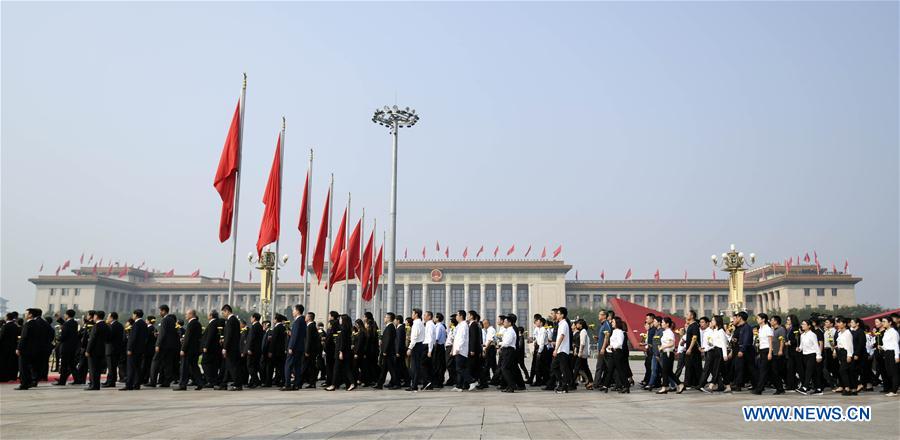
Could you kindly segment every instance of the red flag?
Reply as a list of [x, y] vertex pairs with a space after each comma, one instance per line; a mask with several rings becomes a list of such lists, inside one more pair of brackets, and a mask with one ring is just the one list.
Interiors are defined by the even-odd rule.
[[89, 265], [92, 262], [93, 258], [93, 254], [91, 254], [89, 258], [88, 263]]
[[559, 256], [562, 250], [562, 245], [559, 245], [557, 249], [553, 251], [552, 257], [555, 258]]
[[844, 273], [847, 273], [849, 265], [848, 260], [845, 260], [844, 267]]
[[480, 256], [484, 251], [484, 247], [482, 244], [476, 254], [476, 258], [480, 257]]
[[61, 266], [58, 266], [56, 270], [55, 275], [58, 276], [59, 274], [60, 269], [61, 271]]
[[808, 253], [806, 253], [804, 258], [804, 262], [809, 263], [810, 261], [810, 257]]
[[788, 264], [791, 265], [793, 264], [793, 257], [790, 257], [788, 261]]
[[260, 227], [258, 239], [256, 246], [259, 256], [263, 247], [278, 240], [280, 229], [281, 184], [281, 138], [279, 133], [276, 149], [262, 201], [265, 207]]
[[449, 246], [445, 246], [445, 257], [448, 258], [449, 258]]
[[308, 233], [309, 229], [308, 203], [309, 181], [309, 172], [308, 170], [304, 186], [303, 196], [301, 201], [300, 214], [298, 229], [301, 235], [300, 254], [301, 252], [300, 271], [300, 275], [303, 276], [306, 270]]
[[405, 248], [404, 251], [404, 259], [407, 259], [408, 257], [408, 248]]
[[356, 278], [359, 274], [361, 230], [361, 221], [360, 219], [349, 237], [348, 246], [348, 259], [347, 263], [349, 270], [349, 279]]
[[128, 267], [126, 264], [119, 273], [118, 276], [121, 278], [127, 276]]
[[108, 266], [108, 268], [106, 274], [107, 276], [111, 275], [113, 267], [111, 263]]
[[164, 276], [169, 277], [173, 277], [174, 275], [174, 269], [172, 269], [164, 274], [166, 275]]
[[515, 245], [513, 244], [508, 250], [506, 254], [508, 256], [510, 256], [515, 250]]
[[547, 250], [546, 246], [544, 246], [540, 256], [541, 260], [542, 259], [546, 258], [547, 254]]
[[629, 280], [630, 279], [632, 275], [632, 271], [631, 268], [629, 268], [626, 273], [625, 276], [625, 280]]
[[191, 277], [195, 278], [200, 276], [200, 270], [198, 269], [193, 272], [192, 271]]
[[426, 257], [426, 248], [427, 247], [423, 246], [421, 254], [422, 254], [422, 258], [425, 259]]
[[532, 247], [530, 244], [526, 251], [524, 255], [524, 258], [527, 258], [530, 253]]
[[103, 258], [102, 256], [99, 262], [99, 265], [102, 266], [103, 266]]
[[817, 270], [817, 274], [820, 274], [821, 270], [820, 265], [818, 261], [816, 261], [815, 265]]
[[70, 265], [70, 260], [67, 259], [63, 264], [61, 268], [61, 270], [63, 270], [67, 269]]
[[468, 247], [466, 246], [462, 255], [464, 259], [468, 257]]
[[343, 252], [345, 244], [347, 215], [347, 210], [346, 207], [339, 228], [336, 235], [333, 238], [333, 243], [331, 253], [331, 259], [330, 261], [332, 266], [339, 262], [340, 256]]
[[499, 244], [495, 249], [493, 253], [493, 256], [496, 258], [499, 251]]
[[223, 203], [220, 217], [219, 236], [220, 242], [224, 242], [230, 238], [232, 226], [236, 180], [239, 169], [241, 128], [241, 102], [238, 101], [219, 161], [214, 181], [214, 185]]
[[379, 250], [377, 255], [375, 258], [374, 274], [374, 278], [369, 290], [367, 294], [368, 298], [363, 298], [367, 301], [371, 301], [374, 296], [375, 290], [378, 289], [380, 277], [381, 277], [383, 269], [383, 243]]
[[98, 267], [97, 263], [95, 263], [92, 270], [93, 275], [97, 275], [98, 271]]
[[371, 275], [373, 261], [374, 245], [374, 229], [371, 233], [363, 252], [361, 264], [361, 290], [364, 300], [368, 294], [367, 291], [372, 274]]
[[600, 276], [601, 280], [605, 280], [605, 270], [602, 270]]
[[348, 252], [342, 252], [333, 270], [330, 275], [329, 285], [327, 287], [330, 291], [336, 283], [342, 281], [346, 279], [347, 266], [347, 262]]
[[84, 262], [84, 253], [82, 253], [80, 257], [80, 264], [83, 264]]
[[441, 250], [440, 247], [439, 243], [440, 242], [436, 241], [436, 251], [439, 252]]
[[814, 260], [818, 260], [817, 253], [814, 249]]
[[325, 205], [319, 230], [316, 244], [313, 255], [312, 265], [319, 284], [321, 284], [322, 276], [324, 268], [324, 263], [326, 247], [327, 243], [326, 243], [328, 232], [328, 221], [330, 205], [330, 190], [326, 196]]
[[658, 282], [660, 279], [660, 274], [659, 269], [657, 269], [654, 275], [654, 280]]

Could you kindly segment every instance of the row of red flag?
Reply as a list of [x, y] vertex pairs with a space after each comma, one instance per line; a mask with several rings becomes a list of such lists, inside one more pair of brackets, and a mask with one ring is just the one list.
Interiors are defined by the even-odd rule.
[[[562, 253], [562, 245], [559, 245], [552, 253], [552, 258], [556, 258]], [[484, 245], [481, 245], [475, 254], [475, 258], [479, 258], [485, 251]], [[469, 256], [469, 248], [467, 245], [462, 252], [461, 255], [463, 259], [467, 259]], [[506, 256], [511, 256], [515, 251], [515, 243], [506, 250]], [[450, 258], [450, 247], [445, 245], [443, 254], [446, 258]], [[548, 253], [545, 245], [540, 255], [541, 260], [547, 258]], [[498, 244], [493, 251], [493, 257], [497, 258], [501, 250]], [[527, 258], [530, 254], [532, 250], [532, 246], [530, 244], [524, 253], [523, 258]], [[421, 253], [423, 259], [427, 257], [427, 246], [423, 246]], [[440, 243], [436, 240], [435, 250], [440, 256], [441, 248]], [[408, 259], [408, 248], [404, 248], [404, 259]]]

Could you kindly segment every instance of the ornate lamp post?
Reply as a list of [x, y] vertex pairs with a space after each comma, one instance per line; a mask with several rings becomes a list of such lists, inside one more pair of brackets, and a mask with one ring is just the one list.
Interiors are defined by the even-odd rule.
[[398, 132], [400, 128], [410, 128], [418, 122], [419, 118], [415, 110], [408, 107], [401, 109], [395, 105], [391, 107], [385, 106], [381, 109], [376, 109], [372, 118], [372, 122], [389, 128], [393, 138], [392, 161], [392, 170], [389, 237], [387, 241], [388, 245], [388, 259], [387, 302], [389, 310], [394, 309], [395, 285], [396, 239], [396, 215], [397, 193], [397, 167], [398, 145]]
[[755, 263], [755, 253], [749, 253], [749, 263], [745, 258], [743, 252], [736, 251], [734, 243], [730, 245], [730, 251], [722, 254], [720, 262], [715, 254], [711, 258], [713, 265], [729, 273], [729, 307], [732, 313], [740, 311], [745, 311], [743, 287], [744, 277], [744, 271]]
[[[260, 305], [262, 320], [268, 319], [269, 304], [272, 302], [273, 285], [275, 280], [273, 274], [277, 264], [279, 268], [286, 264], [288, 258], [287, 254], [283, 255], [280, 263], [277, 259], [275, 252], [270, 251], [268, 245], [263, 251], [261, 256], [257, 258], [252, 251], [248, 255], [248, 261], [252, 266], [255, 265], [256, 269], [260, 270]], [[274, 318], [275, 312], [273, 308], [271, 318]]]

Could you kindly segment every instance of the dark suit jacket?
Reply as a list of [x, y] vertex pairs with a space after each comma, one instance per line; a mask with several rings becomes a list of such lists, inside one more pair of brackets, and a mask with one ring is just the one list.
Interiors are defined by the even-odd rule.
[[121, 356], [125, 347], [125, 339], [124, 326], [117, 321], [113, 321], [109, 326], [109, 337], [106, 344], [106, 355], [116, 357]]
[[176, 326], [176, 319], [174, 314], [168, 314], [162, 318], [159, 328], [159, 334], [156, 341], [156, 347], [158, 347], [162, 350], [179, 350], [179, 335]]
[[273, 332], [271, 327], [267, 330], [266, 330], [263, 336], [262, 341], [261, 353], [269, 353], [268, 348], [271, 342]]
[[17, 349], [21, 352], [22, 356], [29, 357], [33, 357], [40, 353], [40, 342], [42, 330], [38, 321], [41, 318], [35, 318], [24, 322], [21, 333], [17, 345]]
[[78, 325], [74, 319], [69, 319], [62, 324], [59, 341], [62, 353], [67, 354], [74, 354], [77, 350], [79, 346]]
[[280, 325], [274, 325], [272, 329], [272, 339], [269, 343], [267, 353], [271, 353], [275, 358], [284, 356], [286, 349], [286, 331], [283, 323]]
[[201, 338], [203, 330], [198, 318], [193, 318], [186, 325], [184, 337], [181, 344], [181, 351], [185, 352], [186, 355], [198, 355], [201, 350]]
[[381, 352], [384, 356], [389, 357], [395, 355], [397, 350], [395, 338], [396, 338], [397, 330], [394, 325], [386, 325], [382, 332], [381, 348]]
[[225, 319], [223, 348], [227, 350], [229, 356], [240, 354], [240, 321], [236, 315], [231, 315], [226, 321]]
[[92, 357], [96, 357], [105, 356], [105, 345], [109, 339], [110, 331], [109, 325], [102, 321], [95, 324], [91, 333], [86, 350]]
[[395, 326], [395, 354], [400, 354], [401, 356], [405, 356], [407, 350], [406, 341], [406, 327], [402, 322], [400, 326]]
[[311, 357], [318, 356], [322, 351], [322, 346], [317, 327], [315, 323], [307, 323], [306, 332], [304, 352]]
[[148, 331], [147, 323], [142, 318], [134, 322], [128, 337], [126, 350], [132, 352], [132, 354], [143, 354], [147, 345]]
[[250, 324], [248, 332], [248, 340], [246, 349], [251, 352], [255, 355], [259, 356], [262, 352], [263, 337], [264, 338], [262, 326], [259, 322]]
[[303, 351], [305, 347], [306, 329], [306, 324], [303, 316], [302, 315], [293, 320], [291, 331], [291, 336], [287, 347], [296, 353]]
[[469, 338], [468, 349], [470, 353], [474, 353], [474, 357], [481, 357], [483, 350], [483, 344], [481, 332], [481, 327], [478, 321], [474, 321], [469, 324], [469, 330], [468, 334]]

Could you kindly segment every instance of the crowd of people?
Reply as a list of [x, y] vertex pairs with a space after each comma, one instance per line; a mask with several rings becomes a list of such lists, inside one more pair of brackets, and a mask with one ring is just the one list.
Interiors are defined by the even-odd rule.
[[[27, 309], [23, 318], [11, 311], [0, 331], [0, 382], [19, 380], [18, 390], [27, 390], [48, 379], [51, 370], [60, 372], [54, 386], [85, 385], [85, 390], [119, 387], [124, 392], [148, 387], [170, 387], [177, 391], [211, 389], [236, 391], [261, 387], [290, 391], [321, 386], [328, 391], [366, 387], [414, 392], [449, 387], [461, 392], [495, 387], [504, 393], [525, 390], [527, 386], [563, 394], [581, 387], [592, 391], [630, 393], [633, 387], [661, 394], [691, 390], [708, 393], [748, 391], [759, 395], [769, 388], [779, 395], [789, 391], [818, 396], [828, 390], [848, 395], [879, 389], [888, 396], [896, 396], [900, 382], [899, 313], [875, 320], [871, 330], [861, 319], [814, 315], [807, 319], [756, 314], [754, 326], [746, 312], [735, 313], [726, 325], [722, 316], [699, 317], [691, 310], [680, 329], [671, 318], [647, 314], [638, 347], [630, 346], [627, 323], [610, 311], [599, 311], [597, 325], [580, 318], [570, 319], [566, 307], [555, 308], [547, 316], [533, 315], [533, 330], [527, 335], [515, 314], [499, 315], [496, 328], [472, 309], [449, 316], [413, 308], [410, 318], [386, 312], [379, 324], [370, 312], [356, 319], [332, 310], [323, 322], [299, 304], [291, 307], [291, 319], [277, 313], [271, 322], [254, 313], [242, 321], [228, 304], [202, 317], [188, 309], [180, 321], [165, 304], [158, 307], [158, 316], [147, 316], [138, 308], [122, 323], [116, 312], [89, 311], [78, 319], [73, 309], [58, 317], [44, 317], [40, 309]], [[629, 361], [630, 352], [643, 351], [645, 374], [636, 384]], [[531, 367], [526, 365], [526, 351], [530, 352]], [[596, 359], [592, 372], [589, 360]]]

